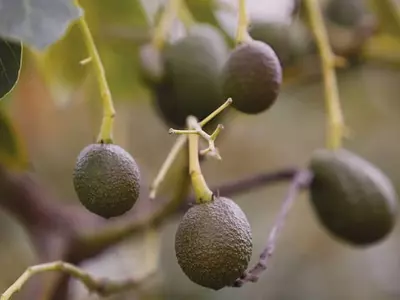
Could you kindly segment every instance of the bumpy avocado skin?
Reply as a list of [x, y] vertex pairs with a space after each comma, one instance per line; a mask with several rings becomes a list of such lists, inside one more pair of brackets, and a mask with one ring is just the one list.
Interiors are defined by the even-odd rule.
[[75, 190], [81, 203], [90, 211], [105, 218], [109, 218], [119, 216], [130, 210], [136, 202], [139, 197], [140, 192], [140, 171], [135, 161], [129, 153], [119, 146], [114, 144], [100, 144], [91, 144], [85, 147], [78, 156], [75, 168], [73, 174], [73, 182]]
[[378, 242], [387, 236], [392, 230], [395, 224], [398, 198], [390, 180], [377, 168], [369, 162], [349, 151], [344, 149], [333, 151], [324, 149], [320, 149], [314, 152], [310, 164], [310, 169], [315, 173], [310, 188], [311, 203], [319, 220], [330, 233], [340, 240], [354, 246], [367, 246]]
[[252, 114], [258, 114], [270, 108], [275, 102], [279, 94], [282, 80], [282, 67], [276, 54], [270, 46], [260, 41], [252, 40], [241, 44], [232, 51], [222, 71], [222, 80], [223, 90], [225, 98], [231, 97], [233, 100], [232, 106], [243, 113]]
[[200, 119], [205, 118], [225, 101], [223, 97], [220, 80], [220, 73], [225, 62], [228, 56], [228, 49], [225, 41], [223, 37], [216, 29], [209, 25], [202, 24], [193, 26], [188, 35], [167, 46], [163, 54], [164, 68], [164, 78], [155, 88], [156, 95], [155, 100], [156, 108], [168, 125], [178, 128], [182, 128], [186, 126], [186, 119], [188, 115], [193, 115]]
[[175, 250], [178, 263], [183, 271], [191, 281], [200, 285], [211, 289], [218, 290], [230, 285], [243, 274], [247, 267], [252, 255], [252, 235], [250, 225], [244, 213], [237, 204], [228, 198], [221, 197], [214, 199], [211, 203], [197, 204], [190, 208], [184, 216], [177, 230], [175, 238]]

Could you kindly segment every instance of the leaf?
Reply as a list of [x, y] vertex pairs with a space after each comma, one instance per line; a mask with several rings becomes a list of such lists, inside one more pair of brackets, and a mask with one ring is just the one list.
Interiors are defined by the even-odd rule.
[[8, 168], [15, 169], [19, 170], [28, 168], [29, 164], [27, 156], [27, 152], [17, 131], [14, 126], [5, 109], [2, 104], [0, 107], [0, 164]]
[[80, 3], [85, 10], [88, 23], [94, 37], [96, 45], [105, 68], [108, 82], [113, 96], [116, 101], [124, 99], [141, 99], [145, 90], [141, 83], [139, 73], [139, 52], [140, 42], [131, 38], [124, 37], [125, 33], [129, 33], [133, 35], [137, 33], [142, 33], [148, 31], [148, 24], [146, 15], [141, 5], [139, 0], [120, 1], [108, 0], [102, 0], [100, 6], [97, 0], [85, 0]]
[[21, 65], [22, 53], [22, 47], [20, 43], [11, 42], [4, 40], [0, 39], [0, 99], [9, 93], [13, 88], [17, 82], [19, 77]]
[[75, 20], [82, 15], [82, 11], [79, 7], [75, 6], [72, 0], [0, 0], [0, 36], [9, 39], [20, 41], [37, 49], [42, 50], [61, 38], [65, 33], [71, 21]]
[[228, 34], [222, 25], [218, 17], [217, 18], [218, 13], [222, 11], [226, 11], [226, 7], [220, 5], [214, 0], [185, 0], [188, 8], [192, 14], [195, 20], [200, 23], [207, 23], [212, 25], [219, 29], [223, 34], [228, 44], [232, 46], [233, 45], [233, 41], [232, 37]]
[[369, 0], [369, 4], [372, 10], [375, 14], [378, 20], [380, 27], [386, 32], [394, 36], [399, 37], [400, 35], [400, 18], [399, 7], [395, 0]]
[[38, 67], [45, 80], [54, 100], [59, 104], [63, 105], [68, 103], [73, 98], [72, 94], [83, 84], [88, 72], [91, 68], [90, 64], [83, 65], [79, 63], [87, 57], [87, 49], [83, 38], [81, 29], [78, 23], [74, 23], [69, 29], [66, 35], [58, 41], [50, 46], [44, 52], [33, 53]]

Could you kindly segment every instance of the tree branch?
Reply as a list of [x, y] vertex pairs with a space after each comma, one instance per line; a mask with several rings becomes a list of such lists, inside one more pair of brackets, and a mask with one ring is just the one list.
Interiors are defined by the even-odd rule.
[[313, 175], [307, 170], [303, 170], [297, 172], [293, 179], [288, 192], [282, 204], [280, 211], [273, 227], [269, 235], [268, 240], [264, 249], [260, 255], [258, 263], [253, 267], [249, 270], [244, 273], [241, 277], [237, 279], [233, 285], [233, 287], [239, 287], [243, 286], [247, 282], [257, 282], [263, 271], [267, 269], [268, 262], [274, 251], [277, 241], [279, 234], [284, 225], [287, 216], [298, 194], [301, 189], [308, 186]]
[[71, 264], [61, 261], [55, 261], [57, 262], [46, 263], [30, 267], [1, 295], [0, 300], [10, 300], [14, 294], [17, 293], [30, 278], [37, 274], [52, 271], [57, 271], [67, 273], [68, 275], [77, 279], [83, 283], [89, 291], [97, 294], [101, 296], [109, 296], [116, 293], [136, 287], [141, 283], [132, 279], [120, 282], [116, 282], [104, 279], [95, 279], [90, 274], [79, 268], [78, 268]]
[[[190, 186], [189, 178], [187, 168], [183, 171], [181, 180], [176, 185], [181, 187], [171, 199], [167, 199], [159, 197], [153, 201], [149, 200], [144, 188], [142, 196], [134, 210], [113, 222], [103, 220], [79, 207], [68, 207], [50, 198], [39, 184], [29, 173], [16, 174], [0, 168], [0, 205], [15, 216], [26, 228], [40, 257], [41, 262], [59, 260], [77, 265], [89, 258], [93, 258], [126, 239], [146, 229], [149, 225], [158, 226], [177, 213], [183, 213], [179, 208], [184, 204], [184, 212], [188, 207], [190, 202], [193, 198], [187, 196]], [[262, 173], [214, 187], [211, 190], [230, 196], [267, 185], [290, 180], [297, 174], [297, 170], [293, 168], [272, 172]], [[68, 273], [63, 273], [52, 278], [58, 278], [55, 285], [50, 298], [59, 300], [64, 298], [69, 279]]]

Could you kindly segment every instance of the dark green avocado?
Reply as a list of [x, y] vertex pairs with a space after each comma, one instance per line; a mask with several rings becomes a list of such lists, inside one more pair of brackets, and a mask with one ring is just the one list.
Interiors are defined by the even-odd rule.
[[233, 100], [232, 106], [243, 113], [250, 114], [258, 114], [270, 108], [275, 102], [279, 94], [282, 80], [282, 67], [276, 54], [272, 48], [267, 44], [260, 41], [251, 40], [243, 43], [238, 46], [231, 52], [222, 72], [222, 87], [225, 98], [231, 97]]
[[342, 241], [355, 246], [367, 246], [378, 242], [385, 238], [392, 230], [395, 224], [398, 198], [390, 180], [376, 167], [364, 159], [349, 151], [344, 149], [333, 151], [325, 149], [319, 149], [313, 153], [309, 168], [315, 173], [310, 188], [310, 196], [312, 205], [321, 224], [335, 237]]
[[290, 24], [285, 22], [269, 21], [253, 21], [249, 28], [249, 33], [252, 38], [270, 45], [278, 57], [283, 68], [292, 65], [298, 61], [312, 49], [312, 37], [308, 29], [300, 22], [294, 22]]
[[80, 201], [89, 211], [105, 218], [109, 218], [119, 216], [130, 210], [136, 202], [139, 197], [140, 192], [140, 172], [137, 164], [130, 154], [118, 145], [98, 143], [89, 145], [82, 150], [77, 159], [76, 165], [73, 174], [73, 185]]
[[208, 203], [196, 204], [187, 211], [180, 223], [177, 230], [175, 238], [175, 250], [178, 263], [183, 271], [192, 282], [207, 288], [218, 290], [231, 285], [242, 275], [247, 268], [252, 254], [252, 235], [250, 225], [244, 213], [241, 209], [235, 202], [228, 198], [220, 197]]
[[167, 46], [163, 54], [164, 68], [164, 79], [155, 88], [155, 102], [157, 110], [169, 127], [182, 128], [186, 126], [186, 119], [188, 115], [193, 115], [200, 119], [207, 117], [213, 111], [227, 100], [223, 97], [220, 80], [220, 73], [228, 55], [228, 49], [225, 40], [218, 30], [209, 25], [203, 24], [199, 24], [192, 27], [189, 33], [184, 37]]
[[364, 0], [329, 0], [325, 8], [325, 13], [328, 19], [332, 22], [336, 24], [341, 26], [350, 28], [359, 25], [366, 13], [366, 10]]

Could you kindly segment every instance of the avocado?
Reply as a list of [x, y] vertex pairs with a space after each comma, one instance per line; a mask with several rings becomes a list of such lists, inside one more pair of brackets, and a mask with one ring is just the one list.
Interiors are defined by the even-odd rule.
[[222, 197], [217, 197], [210, 202], [196, 204], [187, 211], [180, 223], [177, 230], [175, 238], [175, 250], [178, 263], [182, 270], [191, 281], [201, 286], [215, 290], [218, 290], [231, 285], [244, 273], [248, 266], [252, 253], [252, 235], [250, 225], [244, 213], [241, 209], [235, 202], [228, 198]]
[[73, 174], [73, 184], [78, 197], [83, 206], [93, 213], [105, 218], [109, 218], [119, 216], [130, 210], [139, 198], [140, 182], [140, 172], [137, 163], [129, 153], [119, 146], [114, 144], [97, 143], [86, 146], [80, 153], [77, 159]]
[[309, 168], [315, 174], [310, 186], [310, 199], [315, 212], [322, 225], [337, 239], [348, 244], [361, 247], [370, 245], [379, 242], [391, 232], [395, 224], [398, 198], [390, 180], [374, 165], [350, 151], [343, 149], [336, 150], [318, 149], [312, 155]]
[[283, 68], [287, 67], [295, 63], [305, 55], [312, 50], [312, 37], [310, 33], [302, 22], [294, 22], [290, 24], [285, 22], [271, 21], [260, 21], [254, 20], [249, 27], [249, 35], [254, 39], [265, 43], [271, 46], [271, 47], [275, 52]]
[[346, 27], [350, 28], [359, 25], [366, 13], [365, 5], [363, 0], [330, 0], [326, 5], [325, 10], [325, 14], [328, 19], [332, 22], [340, 26]]
[[156, 109], [168, 126], [178, 128], [182, 128], [186, 127], [186, 119], [188, 115], [193, 115], [202, 120], [226, 101], [223, 96], [220, 81], [220, 73], [228, 55], [228, 49], [224, 39], [218, 30], [209, 25], [203, 24], [199, 24], [192, 27], [186, 36], [167, 46], [163, 54], [164, 70], [164, 76], [161, 82], [153, 87], [154, 95], [154, 102]]
[[278, 58], [274, 50], [267, 44], [260, 41], [252, 40], [244, 42], [236, 47], [230, 54], [222, 72], [222, 87], [225, 98], [233, 98], [232, 107], [246, 114], [258, 114], [270, 108], [275, 102], [279, 94], [282, 80], [282, 68]]
[[163, 76], [163, 63], [161, 53], [150, 43], [144, 45], [139, 48], [139, 78], [145, 85], [150, 86], [156, 84], [160, 81]]

